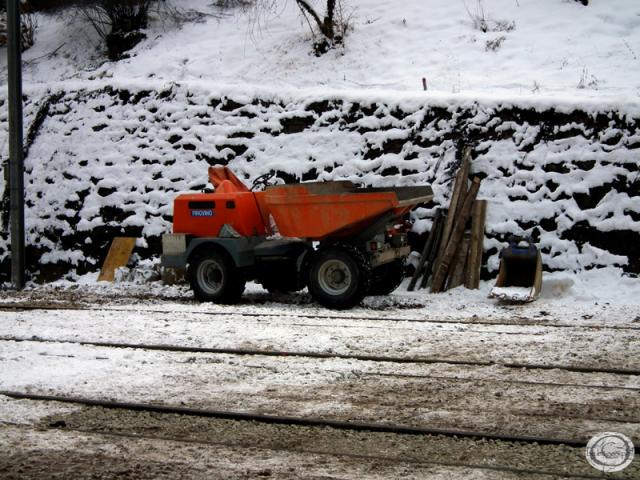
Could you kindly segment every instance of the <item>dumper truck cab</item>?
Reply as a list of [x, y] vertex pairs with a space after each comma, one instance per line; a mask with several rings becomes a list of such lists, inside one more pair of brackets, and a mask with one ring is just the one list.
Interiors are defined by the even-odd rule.
[[169, 268], [186, 268], [191, 287], [197, 300], [232, 304], [240, 299], [247, 281], [253, 280], [262, 284], [269, 292], [291, 292], [306, 288], [317, 302], [329, 308], [344, 309], [357, 305], [365, 296], [391, 293], [403, 279], [403, 261], [410, 251], [407, 241], [407, 233], [411, 226], [404, 218], [414, 205], [432, 200], [433, 192], [429, 186], [377, 188], [360, 188], [348, 181], [315, 182], [268, 186], [262, 191], [249, 190], [227, 167], [210, 167], [208, 176], [214, 188], [214, 193], [192, 193], [179, 195], [174, 199], [173, 233], [163, 236], [162, 266]]

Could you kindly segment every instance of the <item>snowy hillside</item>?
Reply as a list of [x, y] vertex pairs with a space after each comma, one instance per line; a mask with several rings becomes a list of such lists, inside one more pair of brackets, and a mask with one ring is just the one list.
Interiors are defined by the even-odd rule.
[[[280, 95], [261, 91], [248, 97], [240, 88], [221, 90], [197, 86], [125, 83], [76, 89], [67, 84], [62, 92], [32, 92], [25, 105], [27, 124], [36, 125], [35, 118], [43, 118], [26, 159], [28, 245], [35, 268], [74, 268], [84, 271], [97, 268], [114, 234], [140, 237], [137, 252], [144, 258], [159, 258], [159, 236], [171, 229], [172, 201], [177, 193], [204, 189], [208, 165], [227, 165], [250, 185], [257, 176], [274, 171], [280, 181], [349, 180], [362, 185], [433, 185], [436, 203], [414, 211], [414, 230], [418, 235], [430, 229], [435, 208], [449, 203], [451, 175], [462, 143], [472, 146], [472, 174], [483, 178], [479, 196], [489, 201], [485, 243], [485, 264], [490, 273], [497, 271], [499, 251], [509, 234], [533, 235], [540, 242], [545, 268], [574, 270], [602, 266], [621, 266], [631, 272], [640, 272], [640, 180], [636, 153], [640, 147], [638, 106], [606, 105], [562, 112], [551, 105], [478, 102], [433, 97], [426, 106], [420, 95], [392, 96], [386, 101], [367, 92], [359, 96], [351, 94]], [[8, 235], [0, 233], [0, 261], [8, 266]], [[6, 102], [0, 101], [0, 124], [7, 122]], [[7, 140], [0, 130], [0, 145]]]
[[[279, 88], [383, 89], [421, 91], [423, 76], [431, 92], [502, 96], [555, 96], [566, 100], [572, 97], [617, 97], [627, 99], [640, 97], [640, 3], [636, 0], [592, 0], [587, 7], [573, 0], [410, 0], [391, 2], [384, 0], [345, 0], [345, 16], [350, 27], [345, 46], [320, 57], [312, 55], [310, 30], [292, 0], [277, 1], [271, 9], [216, 9], [210, 0], [169, 0], [169, 4], [179, 8], [185, 18], [196, 18], [195, 12], [202, 14], [197, 22], [186, 21], [180, 25], [154, 14], [146, 39], [135, 48], [131, 58], [114, 63], [106, 61], [96, 33], [79, 18], [64, 14], [39, 14], [35, 45], [24, 54], [26, 83], [48, 83], [56, 80], [105, 78], [124, 79], [161, 79], [180, 82], [195, 80], [244, 86], [256, 85]], [[313, 2], [321, 10], [323, 1]], [[5, 66], [3, 49], [0, 63]]]
[[[564, 270], [613, 266], [640, 273], [640, 180], [636, 153], [640, 147], [640, 6], [637, 0], [592, 0], [587, 7], [573, 0], [345, 1], [345, 17], [350, 27], [344, 45], [315, 57], [311, 32], [292, 0], [279, 2], [266, 9], [219, 9], [209, 0], [166, 1], [174, 15], [154, 12], [145, 38], [124, 60], [109, 62], [96, 31], [71, 11], [37, 14], [36, 44], [24, 53], [25, 128], [29, 151], [26, 160], [28, 255], [32, 271], [46, 278], [45, 265], [57, 275], [74, 268], [82, 274], [99, 266], [111, 237], [124, 234], [139, 237], [137, 252], [141, 259], [159, 258], [159, 236], [171, 229], [172, 201], [177, 192], [203, 188], [208, 165], [227, 165], [249, 181], [271, 170], [283, 181], [349, 179], [365, 185], [433, 184], [436, 202], [415, 211], [415, 232], [423, 241], [436, 208], [448, 205], [452, 169], [465, 144], [472, 147], [472, 173], [484, 178], [479, 196], [489, 200], [485, 245], [485, 273], [496, 272], [499, 251], [509, 233], [532, 235], [540, 242], [545, 269]], [[0, 93], [0, 161], [8, 158], [6, 94]], [[9, 277], [8, 233], [0, 232], [0, 281]], [[8, 218], [8, 202], [4, 202], [2, 222]], [[0, 192], [7, 193], [4, 177], [0, 177]]]

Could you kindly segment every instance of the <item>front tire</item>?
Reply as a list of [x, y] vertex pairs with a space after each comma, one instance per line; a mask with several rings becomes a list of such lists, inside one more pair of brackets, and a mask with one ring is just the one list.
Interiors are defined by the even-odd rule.
[[318, 252], [311, 263], [309, 272], [308, 285], [309, 292], [316, 301], [327, 308], [336, 309], [347, 309], [358, 305], [366, 295], [369, 288], [371, 276], [371, 269], [367, 257], [362, 253], [354, 248], [348, 247], [329, 247]]
[[190, 260], [188, 272], [191, 286], [195, 296], [199, 301], [221, 303], [227, 304], [236, 302], [240, 299], [245, 287], [245, 282], [240, 273], [232, 262], [216, 251], [199, 252]]

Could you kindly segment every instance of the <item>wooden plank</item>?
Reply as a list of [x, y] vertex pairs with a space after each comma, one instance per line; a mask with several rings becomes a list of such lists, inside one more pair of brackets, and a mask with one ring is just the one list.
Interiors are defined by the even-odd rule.
[[446, 287], [447, 290], [462, 285], [465, 279], [465, 272], [467, 264], [467, 260], [471, 239], [471, 232], [465, 230], [461, 241], [457, 249], [450, 267], [451, 274], [450, 275]]
[[115, 237], [112, 242], [110, 248], [102, 266], [98, 281], [107, 281], [112, 282], [115, 277], [115, 270], [126, 265], [128, 262], [136, 242], [136, 237]]
[[451, 261], [455, 253], [458, 244], [461, 240], [465, 227], [467, 221], [470, 215], [472, 207], [478, 192], [480, 185], [480, 179], [476, 176], [473, 180], [472, 185], [464, 201], [461, 213], [456, 219], [451, 234], [450, 239], [445, 249], [434, 276], [431, 287], [431, 292], [441, 292], [444, 286]]
[[[464, 152], [463, 161], [460, 172], [458, 200], [457, 199], [455, 215], [459, 215], [461, 211], [462, 206], [464, 199], [465, 199], [469, 189], [468, 180], [470, 168], [470, 147], [466, 147]], [[456, 181], [458, 182], [458, 178]]]
[[448, 244], [450, 234], [456, 218], [456, 213], [459, 212], [459, 203], [461, 205], [465, 196], [461, 196], [462, 191], [467, 191], [467, 186], [470, 167], [470, 159], [471, 151], [470, 147], [466, 147], [463, 154], [462, 164], [457, 173], [453, 191], [442, 235], [442, 239], [440, 244], [440, 248], [436, 260], [436, 266], [435, 270], [437, 271], [441, 259]]
[[431, 251], [434, 247], [434, 243], [436, 231], [436, 227], [442, 216], [442, 210], [438, 209], [434, 218], [431, 231], [425, 244], [420, 258], [418, 266], [415, 271], [407, 288], [408, 291], [413, 291], [419, 278], [423, 271], [425, 263], [429, 257]]
[[439, 248], [440, 244], [445, 221], [445, 217], [441, 216], [438, 222], [435, 226], [434, 237], [434, 244], [423, 270], [423, 274], [421, 282], [419, 288], [424, 289], [427, 285], [430, 278]]
[[469, 251], [468, 267], [466, 273], [465, 286], [470, 289], [475, 289], [479, 288], [480, 274], [482, 263], [485, 223], [486, 220], [487, 200], [475, 200], [472, 213], [471, 240]]
[[463, 154], [462, 164], [461, 165], [456, 176], [454, 188], [448, 212], [447, 221], [444, 228], [443, 237], [444, 243], [443, 247], [445, 247], [450, 237], [451, 231], [455, 222], [456, 212], [459, 212], [459, 203], [461, 204], [466, 196], [462, 196], [463, 189], [466, 194], [470, 167], [470, 157], [471, 151], [470, 147], [466, 147]]

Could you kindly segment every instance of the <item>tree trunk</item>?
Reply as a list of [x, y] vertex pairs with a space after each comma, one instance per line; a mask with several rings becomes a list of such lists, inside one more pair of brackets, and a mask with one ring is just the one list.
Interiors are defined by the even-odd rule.
[[310, 15], [317, 25], [321, 33], [330, 41], [334, 41], [334, 33], [335, 11], [336, 0], [327, 0], [326, 13], [323, 20], [321, 20], [318, 14], [306, 0], [295, 0], [300, 9]]
[[334, 41], [334, 28], [335, 6], [336, 0], [327, 0], [327, 7], [322, 28], [321, 27], [322, 32], [330, 41]]

